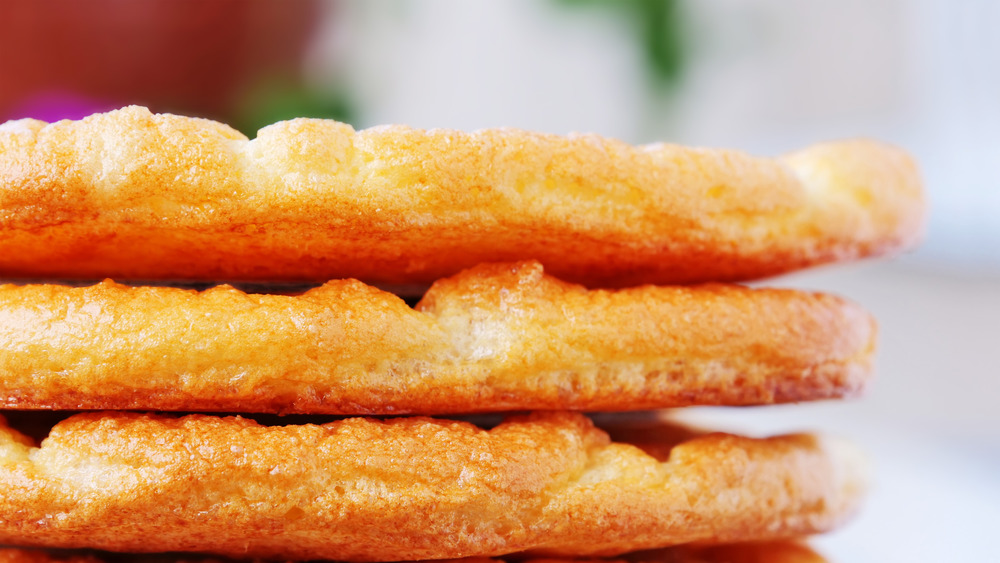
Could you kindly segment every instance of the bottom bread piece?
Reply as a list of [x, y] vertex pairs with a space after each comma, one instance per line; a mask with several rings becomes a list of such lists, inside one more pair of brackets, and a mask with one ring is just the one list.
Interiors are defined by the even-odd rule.
[[353, 418], [322, 425], [263, 426], [249, 419], [192, 415], [179, 418], [127, 413], [87, 413], [59, 422], [37, 449], [27, 437], [5, 427], [0, 430], [0, 543], [138, 552], [191, 551], [242, 557], [383, 561], [492, 556], [528, 551], [541, 555], [609, 555], [692, 542], [723, 543], [793, 537], [832, 529], [856, 510], [864, 488], [864, 466], [855, 449], [839, 442], [803, 434], [754, 440], [722, 434], [691, 436], [676, 427], [614, 428], [617, 443], [582, 414], [540, 413], [510, 418], [488, 431], [466, 422], [420, 418], [381, 420]]
[[[793, 541], [776, 541], [712, 546], [682, 546], [627, 554], [618, 559], [518, 559], [516, 563], [827, 563], [824, 558], [804, 544]], [[236, 563], [236, 560], [199, 559], [195, 557], [172, 554], [143, 555], [99, 553], [83, 553], [62, 551], [52, 552], [36, 549], [0, 548], [0, 563]], [[484, 558], [471, 558], [456, 560], [443, 560], [439, 563], [504, 563], [503, 560]]]

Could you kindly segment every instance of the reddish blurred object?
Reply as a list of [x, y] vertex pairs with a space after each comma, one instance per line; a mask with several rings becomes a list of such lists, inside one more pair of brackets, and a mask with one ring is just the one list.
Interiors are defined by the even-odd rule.
[[225, 121], [231, 120], [243, 93], [267, 80], [300, 81], [301, 60], [318, 19], [319, 0], [284, 2], [267, 0], [40, 0], [0, 0], [0, 121], [26, 116], [50, 120], [72, 118], [132, 103], [146, 105], [155, 111], [168, 111], [203, 116]]

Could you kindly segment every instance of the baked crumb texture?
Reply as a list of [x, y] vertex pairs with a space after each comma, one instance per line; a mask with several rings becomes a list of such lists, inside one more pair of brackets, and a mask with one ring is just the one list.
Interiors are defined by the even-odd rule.
[[857, 395], [872, 377], [876, 332], [874, 320], [858, 306], [832, 295], [716, 284], [691, 287], [643, 287], [620, 290], [590, 290], [547, 276], [538, 262], [483, 265], [436, 283], [414, 310], [396, 296], [352, 280], [331, 282], [298, 296], [250, 294], [223, 285], [203, 292], [163, 287], [127, 287], [109, 281], [81, 289], [55, 285], [0, 285], [0, 404], [7, 408], [185, 410], [189, 411], [351, 414], [435, 414], [537, 409], [630, 410], [692, 405], [740, 405], [808, 400]]
[[864, 465], [850, 445], [805, 434], [754, 440], [720, 433], [688, 437], [666, 427], [659, 442], [647, 427], [636, 445], [613, 441], [582, 414], [551, 412], [511, 418], [488, 431], [464, 422], [419, 418], [347, 419], [323, 425], [263, 426], [246, 419], [192, 415], [178, 418], [128, 413], [78, 414], [56, 425], [38, 449], [26, 437], [4, 427], [0, 432], [0, 542], [53, 547], [86, 547], [133, 552], [194, 551], [234, 556], [382, 561], [489, 556], [528, 551], [538, 555], [610, 555], [689, 542], [733, 542], [787, 538], [831, 529], [855, 511], [865, 485]]
[[72, 122], [13, 121], [0, 126], [0, 277], [145, 280], [314, 281], [353, 277], [368, 282], [420, 286], [483, 262], [538, 260], [556, 277], [594, 287], [755, 279], [817, 264], [893, 253], [913, 245], [923, 230], [924, 198], [915, 165], [903, 151], [871, 141], [858, 140], [819, 145], [774, 159], [752, 157], [740, 152], [656, 144], [637, 147], [591, 135], [556, 136], [509, 129], [484, 130], [472, 133], [387, 126], [358, 131], [334, 121], [298, 119], [265, 127], [253, 141], [225, 125], [202, 119], [152, 114], [143, 107], [130, 107]]

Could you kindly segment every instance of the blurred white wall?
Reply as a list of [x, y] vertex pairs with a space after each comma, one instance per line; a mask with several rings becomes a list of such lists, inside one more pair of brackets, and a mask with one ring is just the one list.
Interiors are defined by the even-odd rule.
[[[588, 11], [558, 9], [554, 2], [516, 0], [503, 2], [447, 0], [411, 1], [376, 0], [334, 3], [326, 42], [319, 45], [312, 64], [317, 81], [339, 80], [343, 75], [356, 92], [365, 124], [402, 123], [425, 128], [453, 128], [467, 130], [503, 126], [520, 127], [559, 133], [582, 129], [623, 138], [634, 136], [638, 105], [644, 97], [642, 72], [624, 26]], [[324, 70], [347, 71], [324, 76]]]

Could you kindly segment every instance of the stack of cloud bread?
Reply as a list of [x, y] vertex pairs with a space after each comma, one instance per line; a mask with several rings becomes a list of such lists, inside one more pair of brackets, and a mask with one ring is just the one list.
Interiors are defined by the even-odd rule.
[[[850, 444], [806, 434], [761, 439], [697, 432], [661, 421], [603, 418], [601, 428], [580, 411], [629, 411], [696, 405], [750, 405], [852, 396], [862, 391], [872, 374], [876, 325], [862, 308], [834, 296], [731, 284], [812, 265], [896, 252], [914, 243], [922, 229], [924, 202], [915, 167], [902, 151], [865, 140], [822, 145], [776, 159], [665, 145], [635, 147], [593, 136], [559, 137], [506, 129], [472, 133], [387, 127], [355, 132], [347, 124], [305, 119], [274, 124], [250, 141], [223, 124], [127, 108], [73, 122], [12, 121], [0, 126], [0, 276], [15, 282], [0, 287], [0, 402], [23, 421], [27, 410], [86, 410], [55, 424], [40, 445], [21, 428], [0, 430], [0, 543], [20, 547], [91, 548], [132, 553], [191, 552], [238, 558], [379, 561], [465, 558], [625, 558], [630, 561], [821, 561], [795, 538], [836, 528], [858, 509], [865, 486], [865, 466]], [[99, 556], [12, 549], [0, 554], [9, 561], [94, 561]], [[492, 426], [442, 416], [514, 411]], [[345, 415], [321, 424], [260, 414]], [[413, 308], [391, 291], [423, 295]]]

